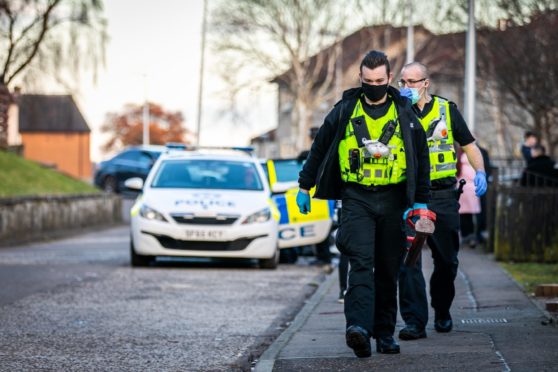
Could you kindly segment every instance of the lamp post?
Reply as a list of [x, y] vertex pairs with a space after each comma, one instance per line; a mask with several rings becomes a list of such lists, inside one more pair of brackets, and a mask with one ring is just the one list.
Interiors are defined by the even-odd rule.
[[408, 12], [407, 17], [408, 21], [407, 32], [407, 43], [406, 60], [406, 64], [410, 63], [414, 61], [414, 30], [412, 16], [413, 15], [412, 2], [414, 0], [407, 0], [407, 10]]
[[475, 25], [474, 0], [468, 0], [468, 24], [466, 44], [465, 82], [464, 93], [465, 119], [471, 131], [474, 131], [475, 127], [475, 116], [476, 70], [476, 34]]
[[144, 146], [149, 145], [150, 141], [149, 134], [149, 106], [147, 94], [147, 75], [145, 74], [143, 75], [144, 79], [144, 94], [143, 117], [143, 131], [142, 142]]
[[207, 7], [207, 0], [204, 0], [203, 11], [202, 25], [201, 44], [201, 51], [199, 76], [198, 97], [197, 127], [197, 132], [196, 145], [199, 146], [200, 144], [201, 131], [202, 111], [203, 86], [204, 64], [205, 49], [206, 29]]

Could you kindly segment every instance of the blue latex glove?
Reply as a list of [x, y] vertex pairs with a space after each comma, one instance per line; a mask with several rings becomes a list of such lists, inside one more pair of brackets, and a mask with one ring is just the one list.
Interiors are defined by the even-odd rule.
[[476, 196], [479, 197], [485, 194], [487, 189], [487, 185], [486, 174], [484, 171], [477, 171], [474, 179], [475, 191]]
[[426, 204], [422, 203], [414, 203], [412, 208], [408, 208], [404, 213], [403, 215], [403, 219], [405, 222], [410, 211], [418, 209], [428, 209]]
[[420, 97], [417, 89], [415, 88], [409, 88], [405, 87], [400, 89], [400, 95], [407, 98], [411, 101], [413, 105], [417, 103], [419, 101]]
[[413, 96], [412, 90], [410, 88], [404, 87], [400, 89], [400, 95], [407, 98], [411, 100]]
[[300, 213], [305, 214], [309, 213], [311, 211], [310, 208], [310, 195], [299, 190], [296, 197], [296, 202], [299, 209]]

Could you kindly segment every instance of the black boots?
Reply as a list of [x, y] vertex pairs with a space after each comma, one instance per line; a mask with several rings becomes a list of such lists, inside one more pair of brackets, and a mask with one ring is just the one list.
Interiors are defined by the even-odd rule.
[[371, 348], [370, 337], [367, 331], [361, 327], [355, 325], [347, 328], [346, 333], [346, 342], [348, 346], [352, 349], [357, 357], [362, 358], [371, 357]]

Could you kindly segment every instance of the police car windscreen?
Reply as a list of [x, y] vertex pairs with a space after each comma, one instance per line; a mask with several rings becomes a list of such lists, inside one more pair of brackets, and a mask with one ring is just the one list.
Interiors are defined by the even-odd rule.
[[254, 164], [250, 162], [197, 159], [190, 159], [186, 160], [168, 160], [163, 162], [159, 168], [151, 185], [152, 188], [176, 188], [199, 189], [254, 190], [263, 190], [263, 184], [260, 178], [257, 170]]
[[275, 160], [274, 162], [276, 175], [277, 179], [277, 182], [284, 182], [297, 181], [298, 179], [299, 173], [302, 168], [303, 163], [296, 160], [295, 158], [291, 160]]

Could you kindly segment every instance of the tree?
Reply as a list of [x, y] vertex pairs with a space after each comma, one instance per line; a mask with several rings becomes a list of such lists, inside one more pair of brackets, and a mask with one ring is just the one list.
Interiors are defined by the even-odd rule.
[[[294, 153], [308, 147], [309, 141], [307, 134], [315, 113], [320, 105], [338, 95], [343, 87], [343, 54], [351, 51], [343, 51], [342, 37], [360, 28], [374, 24], [404, 26], [408, 23], [408, 0], [378, 0], [374, 1], [354, 0], [340, 2], [332, 0], [301, 1], [295, 0], [238, 0], [219, 2], [213, 14], [213, 29], [218, 36], [213, 43], [221, 58], [222, 74], [229, 81], [228, 98], [232, 102], [241, 91], [251, 89], [258, 82], [267, 82], [271, 79], [289, 92], [294, 103], [290, 113], [293, 126], [289, 137], [297, 139]], [[445, 1], [437, 0], [419, 5], [422, 12], [414, 12], [413, 23], [424, 22], [436, 29], [446, 29], [451, 26], [455, 29], [464, 28], [467, 14], [463, 7], [467, 0], [459, 0], [459, 6], [452, 6]], [[373, 34], [374, 39], [367, 46], [373, 45], [375, 49], [390, 45], [391, 28], [385, 27], [381, 34]], [[405, 62], [405, 54], [394, 57], [392, 69], [397, 73]], [[418, 40], [415, 47], [416, 51], [424, 51], [428, 46], [425, 40]], [[231, 71], [236, 72], [231, 79]], [[424, 15], [419, 19], [416, 14]]]
[[[281, 79], [287, 86], [294, 99], [294, 106], [291, 112], [294, 137], [299, 140], [294, 145], [297, 152], [309, 146], [308, 131], [312, 122], [312, 115], [315, 108], [332, 94], [333, 90], [336, 62], [340, 52], [340, 46], [331, 48], [329, 53], [317, 54], [317, 52], [335, 43], [347, 29], [347, 11], [354, 2], [346, 1], [341, 4], [334, 0], [299, 1], [295, 0], [236, 0], [234, 1], [221, 1], [213, 13], [213, 29], [220, 36], [213, 42], [214, 46], [224, 59], [236, 60], [241, 69], [228, 70], [228, 74], [234, 73], [246, 79], [238, 84], [243, 85], [247, 81], [268, 81], [273, 77], [284, 73]], [[264, 79], [257, 79], [258, 71], [263, 73]]]
[[29, 79], [35, 80], [46, 74], [54, 74], [63, 82], [64, 71], [68, 70], [73, 73], [72, 78], [78, 77], [80, 71], [84, 68], [94, 67], [94, 72], [104, 59], [104, 47], [107, 40], [106, 23], [102, 16], [102, 0], [0, 0], [0, 49], [4, 51], [0, 59], [0, 72], [4, 77], [4, 82], [7, 86], [18, 76], [23, 80]]
[[[105, 22], [102, 16], [102, 0], [0, 0], [0, 86], [9, 86], [17, 80], [28, 83], [37, 83], [44, 79], [53, 79], [63, 86], [72, 89], [79, 80], [80, 72], [92, 68], [95, 73], [98, 66], [104, 59], [104, 48], [107, 39]], [[6, 146], [6, 139], [0, 136], [0, 146]], [[5, 133], [5, 128], [0, 128], [0, 134]], [[2, 111], [0, 116], [5, 115]]]
[[[101, 132], [110, 134], [110, 138], [103, 146], [103, 151], [119, 150], [126, 146], [142, 144], [143, 128], [143, 106], [134, 104], [127, 104], [121, 113], [108, 113], [105, 122], [101, 128]], [[189, 133], [184, 126], [184, 118], [180, 112], [170, 112], [163, 109], [160, 105], [153, 103], [148, 103], [149, 121], [149, 136], [151, 144], [163, 145], [168, 142], [172, 142], [189, 143], [190, 139], [187, 138]]]
[[558, 29], [558, 0], [533, 0], [528, 2], [515, 0], [501, 0], [500, 5], [509, 13], [506, 21], [501, 23], [499, 30], [483, 30], [480, 34], [479, 61], [480, 65], [479, 74], [482, 79], [493, 83], [499, 101], [504, 103], [501, 107], [501, 111], [507, 122], [523, 129], [533, 130], [541, 135], [543, 141], [549, 149], [550, 154], [555, 155], [558, 149], [558, 129], [556, 125], [558, 118], [558, 92], [556, 88], [558, 84], [558, 33], [550, 31]]

